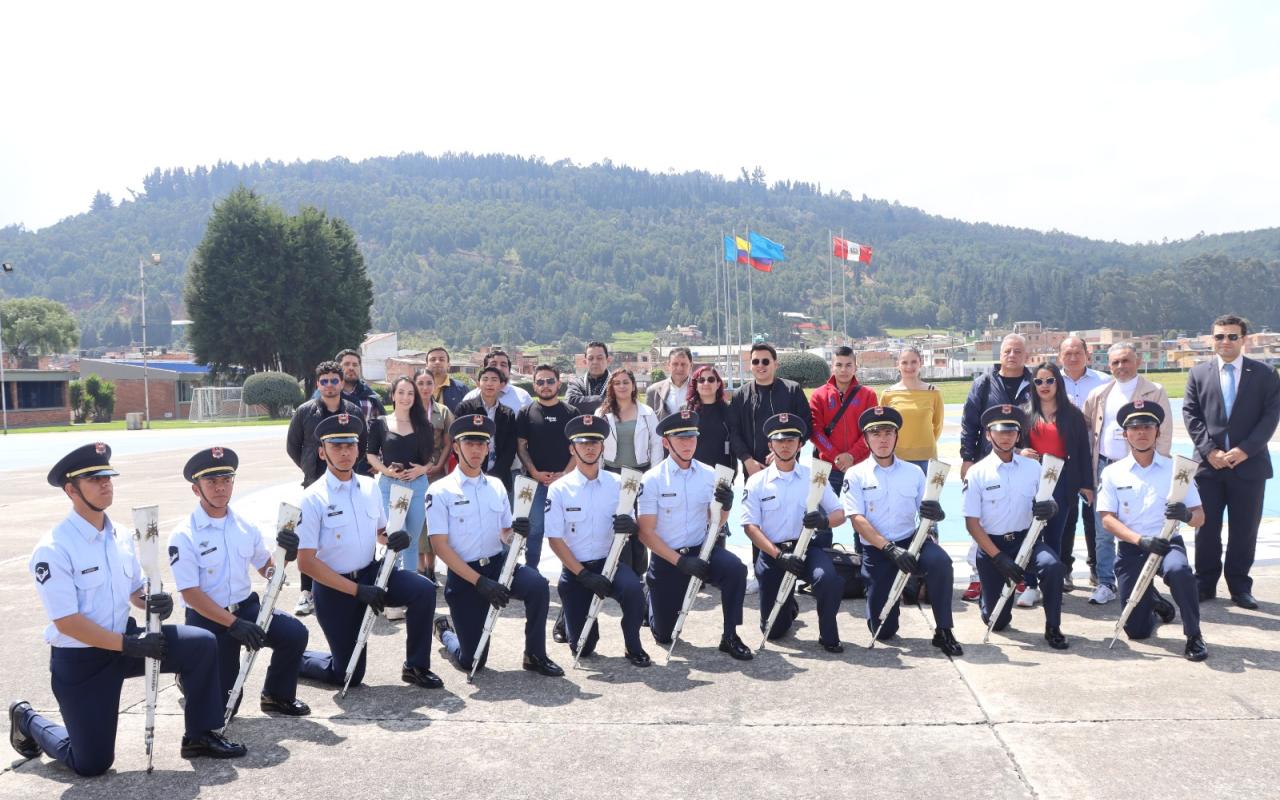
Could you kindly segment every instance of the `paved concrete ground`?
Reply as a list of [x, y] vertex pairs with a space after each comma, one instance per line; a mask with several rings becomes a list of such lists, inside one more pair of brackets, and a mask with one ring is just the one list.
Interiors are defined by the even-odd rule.
[[[751, 797], [909, 794], [920, 797], [1098, 797], [1271, 796], [1280, 779], [1274, 744], [1280, 724], [1280, 564], [1268, 560], [1255, 571], [1262, 610], [1249, 613], [1217, 600], [1202, 609], [1211, 659], [1202, 665], [1184, 662], [1179, 626], [1163, 626], [1152, 641], [1106, 647], [1119, 607], [1088, 607], [1082, 590], [1068, 595], [1063, 625], [1073, 647], [1061, 654], [1042, 644], [1042, 611], [1017, 609], [1012, 629], [984, 646], [976, 607], [952, 598], [965, 656], [947, 660], [930, 646], [927, 614], [908, 609], [899, 641], [868, 651], [862, 601], [846, 601], [840, 621], [847, 652], [833, 657], [817, 647], [813, 604], [805, 597], [795, 634], [743, 666], [716, 651], [719, 615], [714, 594], [702, 596], [669, 667], [654, 644], [655, 666], [639, 671], [624, 661], [615, 605], [607, 607], [600, 653], [563, 679], [546, 679], [519, 670], [521, 620], [510, 609], [499, 624], [488, 669], [470, 686], [437, 651], [435, 667], [447, 682], [444, 690], [426, 691], [399, 683], [404, 623], [377, 623], [366, 684], [340, 700], [331, 689], [304, 684], [299, 691], [314, 713], [303, 719], [268, 718], [248, 702], [228, 733], [250, 746], [249, 757], [231, 762], [185, 761], [177, 755], [183, 720], [175, 687], [163, 680], [154, 775], [144, 774], [142, 680], [125, 683], [114, 771], [98, 779], [79, 779], [48, 759], [1, 761], [0, 797], [142, 798], [343, 796], [360, 797], [586, 796]], [[0, 610], [6, 623], [0, 698], [26, 697], [40, 710], [56, 714], [41, 637], [44, 621], [25, 568], [33, 539], [65, 513], [66, 504], [35, 468], [11, 470], [0, 488]], [[190, 504], [189, 488], [174, 477], [187, 454], [158, 445], [120, 457], [115, 517], [127, 524], [129, 506], [158, 501], [169, 524]], [[241, 497], [290, 483], [297, 475], [270, 437], [238, 439], [230, 428], [226, 440], [242, 458]], [[567, 647], [550, 644], [552, 655], [568, 668]], [[750, 597], [745, 635], [758, 615], [756, 597]], [[261, 686], [261, 664], [245, 692], [251, 699]], [[323, 635], [309, 617], [312, 644], [323, 647]], [[296, 596], [296, 578], [283, 598], [290, 609]]]

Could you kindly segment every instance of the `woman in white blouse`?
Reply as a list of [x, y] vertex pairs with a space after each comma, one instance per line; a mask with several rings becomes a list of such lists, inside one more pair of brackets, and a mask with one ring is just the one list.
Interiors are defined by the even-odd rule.
[[657, 433], [658, 419], [653, 410], [638, 401], [638, 390], [631, 370], [617, 369], [610, 377], [606, 387], [605, 396], [595, 415], [605, 418], [610, 423], [610, 433], [604, 444], [603, 456], [605, 468], [616, 473], [624, 466], [644, 471], [662, 459], [664, 455], [661, 437]]

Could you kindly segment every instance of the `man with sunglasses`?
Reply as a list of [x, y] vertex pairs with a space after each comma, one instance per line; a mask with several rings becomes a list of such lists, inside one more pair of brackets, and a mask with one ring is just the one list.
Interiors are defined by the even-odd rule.
[[557, 370], [549, 364], [541, 364], [534, 369], [534, 402], [521, 409], [516, 420], [517, 454], [526, 474], [538, 484], [530, 514], [530, 529], [526, 544], [526, 564], [535, 568], [539, 565], [543, 539], [545, 505], [549, 486], [572, 469], [572, 458], [565, 434], [565, 425], [579, 413], [574, 407], [560, 400], [558, 396], [560, 382]]
[[[1214, 359], [1190, 369], [1183, 404], [1183, 420], [1195, 446], [1195, 457], [1200, 463], [1195, 482], [1203, 500], [1205, 523], [1196, 533], [1195, 569], [1201, 602], [1215, 598], [1219, 577], [1225, 575], [1228, 591], [1235, 605], [1251, 610], [1259, 607], [1252, 595], [1252, 579], [1249, 574], [1254, 558], [1266, 482], [1274, 475], [1268, 445], [1280, 419], [1280, 379], [1272, 367], [1243, 355], [1248, 322], [1237, 315], [1222, 315], [1213, 322]], [[1222, 560], [1222, 527], [1224, 510], [1230, 519], [1224, 564]]]
[[[1170, 456], [1172, 440], [1172, 418], [1168, 397], [1164, 387], [1138, 374], [1140, 358], [1133, 343], [1117, 342], [1108, 349], [1108, 364], [1113, 380], [1093, 390], [1086, 401], [1084, 410], [1094, 464], [1092, 473], [1100, 484], [1102, 471], [1109, 465], [1128, 456], [1129, 450], [1123, 430], [1117, 422], [1117, 413], [1127, 402], [1139, 401], [1160, 406], [1164, 411], [1155, 447], [1160, 456]], [[1114, 537], [1103, 529], [1098, 517], [1095, 522], [1095, 568], [1098, 584], [1089, 599], [1089, 604], [1100, 605], [1116, 600], [1116, 546]]]
[[[295, 410], [289, 425], [286, 438], [286, 449], [290, 458], [303, 472], [302, 487], [308, 487], [325, 474], [326, 466], [319, 454], [319, 441], [314, 433], [320, 422], [329, 417], [341, 413], [357, 416], [363, 421], [364, 417], [360, 406], [342, 397], [344, 383], [342, 367], [335, 361], [322, 361], [315, 369], [318, 396], [303, 403]], [[298, 617], [314, 613], [313, 580], [304, 574], [301, 580], [301, 592], [294, 612]], [[361, 432], [359, 445], [360, 453], [365, 452], [365, 434]]]
[[750, 351], [752, 381], [735, 393], [730, 403], [731, 448], [734, 456], [740, 460], [748, 477], [764, 469], [773, 459], [764, 427], [766, 421], [778, 413], [795, 414], [809, 430], [811, 422], [810, 406], [802, 388], [796, 382], [776, 377], [778, 362], [776, 349], [768, 342], [756, 342]]

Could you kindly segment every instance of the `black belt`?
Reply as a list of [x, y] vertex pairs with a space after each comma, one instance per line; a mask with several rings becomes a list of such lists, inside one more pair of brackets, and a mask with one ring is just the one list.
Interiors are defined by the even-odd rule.
[[676, 548], [674, 551], [682, 555], [687, 555], [693, 553], [700, 552], [700, 547], [689, 546], [689, 547], [680, 548]]
[[372, 566], [375, 562], [371, 561], [363, 567], [350, 573], [341, 573], [343, 577], [353, 581], [358, 581], [358, 577], [360, 573]]
[[1023, 530], [1002, 534], [989, 536], [993, 539], [1000, 539], [1006, 541], [1013, 541], [1027, 533], [1029, 529], [1023, 529]]
[[497, 561], [502, 556], [502, 552], [497, 553], [497, 554], [472, 561], [467, 562], [468, 565], [474, 569], [486, 566]]
[[790, 540], [790, 541], [779, 543], [774, 543], [776, 548], [781, 552], [785, 552], [789, 553], [793, 552], [798, 544], [798, 540]]

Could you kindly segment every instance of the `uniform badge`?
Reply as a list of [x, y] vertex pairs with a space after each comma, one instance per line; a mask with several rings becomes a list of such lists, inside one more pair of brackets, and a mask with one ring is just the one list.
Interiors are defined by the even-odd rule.
[[169, 562], [172, 566], [179, 560], [179, 548], [176, 546], [169, 546], [168, 548]]
[[483, 417], [480, 415], [473, 415], [473, 419], [472, 424], [476, 426], [483, 426]]
[[680, 413], [681, 413], [681, 419], [686, 420], [690, 419], [691, 412], [687, 409], [682, 409]]
[[1140, 399], [1133, 401], [1134, 409], [1142, 409], [1144, 405], [1145, 401]]
[[787, 413], [782, 413], [778, 415], [779, 422], [785, 424], [789, 422], [789, 417]]
[[883, 416], [884, 412], [884, 408], [881, 406], [876, 406], [873, 411], [875, 416]]
[[429, 509], [432, 507], [433, 499], [433, 495], [427, 494], [425, 498], [425, 508]]
[[349, 414], [345, 413], [341, 413], [337, 415], [339, 424], [344, 426], [349, 424]]
[[544, 514], [549, 511], [550, 511], [552, 503], [551, 498], [544, 499]]
[[106, 451], [106, 444], [102, 442], [98, 442], [94, 444], [95, 450], [96, 455], [103, 455]]
[[593, 425], [594, 417], [592, 416], [584, 416], [582, 424], [585, 426], [589, 427]]
[[1012, 412], [1012, 406], [1009, 404], [1004, 404], [1001, 408], [1001, 413], [1008, 414]]
[[42, 585], [50, 579], [51, 573], [47, 562], [38, 562], [34, 568], [34, 573], [37, 583]]
[[222, 459], [224, 456], [224, 449], [221, 447], [215, 447], [211, 448], [211, 458], [218, 459]]

